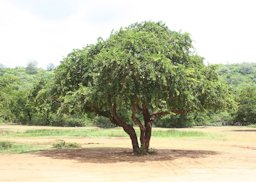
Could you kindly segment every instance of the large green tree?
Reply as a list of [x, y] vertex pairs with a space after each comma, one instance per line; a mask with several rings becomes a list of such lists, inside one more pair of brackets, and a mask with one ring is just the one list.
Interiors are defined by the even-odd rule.
[[[144, 22], [134, 24], [126, 28], [122, 28], [118, 31], [111, 34], [109, 38], [105, 40], [99, 39], [97, 43], [86, 47], [80, 50], [75, 50], [65, 58], [61, 64], [56, 70], [56, 76], [53, 90], [58, 101], [62, 104], [61, 108], [69, 108], [70, 112], [74, 111], [95, 113], [95, 114], [109, 118], [110, 121], [123, 129], [130, 137], [134, 153], [147, 153], [149, 148], [153, 122], [159, 117], [169, 114], [186, 114], [189, 112], [201, 111], [207, 109], [211, 109], [215, 110], [228, 108], [234, 106], [233, 98], [225, 84], [220, 81], [214, 67], [204, 66], [202, 58], [194, 53], [191, 39], [188, 33], [184, 33], [172, 31], [164, 24], [160, 22]], [[139, 141], [134, 128], [135, 124], [140, 128]]]
[[242, 125], [255, 124], [256, 124], [256, 86], [248, 86], [244, 88], [243, 88], [240, 93], [238, 99], [238, 109], [236, 114], [235, 121], [241, 123]]

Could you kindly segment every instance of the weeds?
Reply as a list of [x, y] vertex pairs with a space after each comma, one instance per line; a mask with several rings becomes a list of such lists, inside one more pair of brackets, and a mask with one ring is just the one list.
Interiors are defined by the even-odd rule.
[[5, 141], [1, 141], [0, 144], [0, 151], [6, 150], [11, 148], [13, 145], [11, 142]]
[[77, 148], [81, 148], [81, 146], [77, 143], [67, 143], [63, 140], [58, 140], [57, 142], [53, 144], [53, 148], [60, 149], [64, 149]]

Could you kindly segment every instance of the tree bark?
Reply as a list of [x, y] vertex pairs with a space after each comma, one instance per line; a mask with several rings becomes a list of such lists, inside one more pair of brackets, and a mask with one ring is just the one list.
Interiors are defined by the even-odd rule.
[[131, 140], [133, 149], [133, 153], [138, 154], [140, 154], [140, 150], [138, 142], [137, 135], [133, 127], [133, 126], [130, 125], [123, 121], [118, 115], [116, 111], [116, 106], [114, 103], [111, 110], [111, 117], [112, 115], [111, 121], [119, 126], [123, 128], [123, 129], [129, 136]]
[[133, 122], [139, 126], [140, 130], [140, 141], [141, 145], [140, 149], [143, 150], [145, 147], [145, 125], [143, 125], [139, 118], [136, 117], [136, 115], [138, 108], [138, 100], [137, 96], [134, 100], [132, 109], [132, 113], [131, 117]]
[[149, 122], [146, 124], [145, 137], [145, 150], [148, 154], [149, 150], [150, 142], [152, 130], [152, 124], [153, 123]]
[[146, 103], [144, 101], [142, 104], [142, 112], [144, 120], [145, 131], [144, 138], [144, 152], [147, 153], [149, 152], [150, 141], [151, 137], [152, 129], [152, 123], [151, 116], [147, 107]]
[[129, 125], [125, 126], [123, 126], [123, 130], [128, 134], [131, 140], [133, 149], [133, 153], [138, 154], [140, 154], [140, 150], [137, 137], [136, 133], [133, 127]]

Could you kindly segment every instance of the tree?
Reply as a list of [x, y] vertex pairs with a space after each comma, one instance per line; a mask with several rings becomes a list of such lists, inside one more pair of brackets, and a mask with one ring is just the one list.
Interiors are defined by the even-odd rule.
[[[31, 116], [36, 116], [36, 107], [40, 107], [35, 104], [36, 99], [30, 96], [31, 89], [34, 90], [33, 88], [37, 82], [43, 79], [45, 82], [50, 83], [50, 79], [53, 73], [41, 69], [37, 69], [37, 74], [33, 74], [27, 73], [26, 68], [18, 67], [20, 68], [2, 68], [4, 74], [0, 76], [0, 120], [8, 122], [15, 122], [25, 124], [32, 124], [32, 119], [36, 118]], [[40, 95], [40, 99], [46, 102], [51, 99], [47, 94], [47, 98], [42, 98], [43, 95], [41, 90]], [[40, 89], [47, 84], [40, 83]], [[38, 97], [35, 93], [33, 96]]]
[[[54, 86], [56, 95], [61, 103], [68, 97], [70, 101], [70, 108], [78, 108], [82, 112], [88, 112], [109, 118], [111, 122], [121, 127], [130, 137], [134, 153], [148, 153], [150, 142], [153, 122], [159, 117], [173, 113], [183, 115], [188, 113], [206, 109], [224, 109], [235, 105], [233, 98], [225, 84], [220, 81], [214, 67], [208, 67], [203, 64], [203, 59], [194, 53], [191, 39], [188, 33], [184, 33], [172, 31], [162, 23], [148, 22], [144, 22], [134, 24], [126, 28], [122, 28], [118, 31], [111, 34], [107, 40], [99, 39], [96, 44], [88, 46], [81, 50], [75, 50], [65, 58], [61, 65], [57, 68]], [[139, 126], [140, 131], [139, 144], [135, 130], [134, 125]]]
[[29, 62], [26, 68], [26, 72], [29, 74], [36, 74], [37, 72], [37, 64], [39, 64], [35, 61], [30, 61], [32, 62]]
[[253, 124], [255, 124], [256, 122], [256, 87], [254, 86], [250, 86], [243, 88], [240, 93], [238, 98], [238, 108], [235, 119], [236, 122], [239, 122], [244, 125]]
[[0, 64], [0, 76], [4, 75], [4, 67], [5, 69], [4, 65]]
[[3, 121], [13, 121], [13, 120], [15, 117], [11, 110], [12, 107], [14, 102], [15, 102], [14, 96], [13, 96], [17, 89], [19, 83], [17, 77], [8, 75], [2, 75], [4, 76], [0, 76], [0, 122]]
[[55, 67], [53, 63], [50, 63], [47, 65], [47, 69], [45, 70], [50, 71], [54, 70]]

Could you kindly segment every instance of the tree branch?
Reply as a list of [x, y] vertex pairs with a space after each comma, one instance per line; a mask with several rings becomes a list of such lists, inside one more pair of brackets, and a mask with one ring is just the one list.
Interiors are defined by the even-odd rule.
[[150, 120], [154, 121], [156, 118], [166, 115], [170, 114], [172, 112], [164, 111], [159, 111], [161, 112], [157, 112], [150, 115]]
[[170, 111], [176, 114], [183, 115], [188, 113], [188, 111], [180, 110], [172, 110]]
[[157, 118], [162, 116], [167, 115], [171, 113], [179, 114], [180, 115], [187, 114], [187, 111], [181, 110], [171, 110], [170, 112], [168, 111], [162, 111], [156, 112], [150, 115], [152, 116], [150, 117], [152, 120], [153, 121]]
[[137, 111], [138, 107], [137, 108], [138, 104], [138, 98], [136, 97], [133, 103], [132, 109], [132, 113], [131, 117], [133, 122], [139, 126], [141, 130], [144, 130], [144, 127], [141, 122], [136, 116]]

